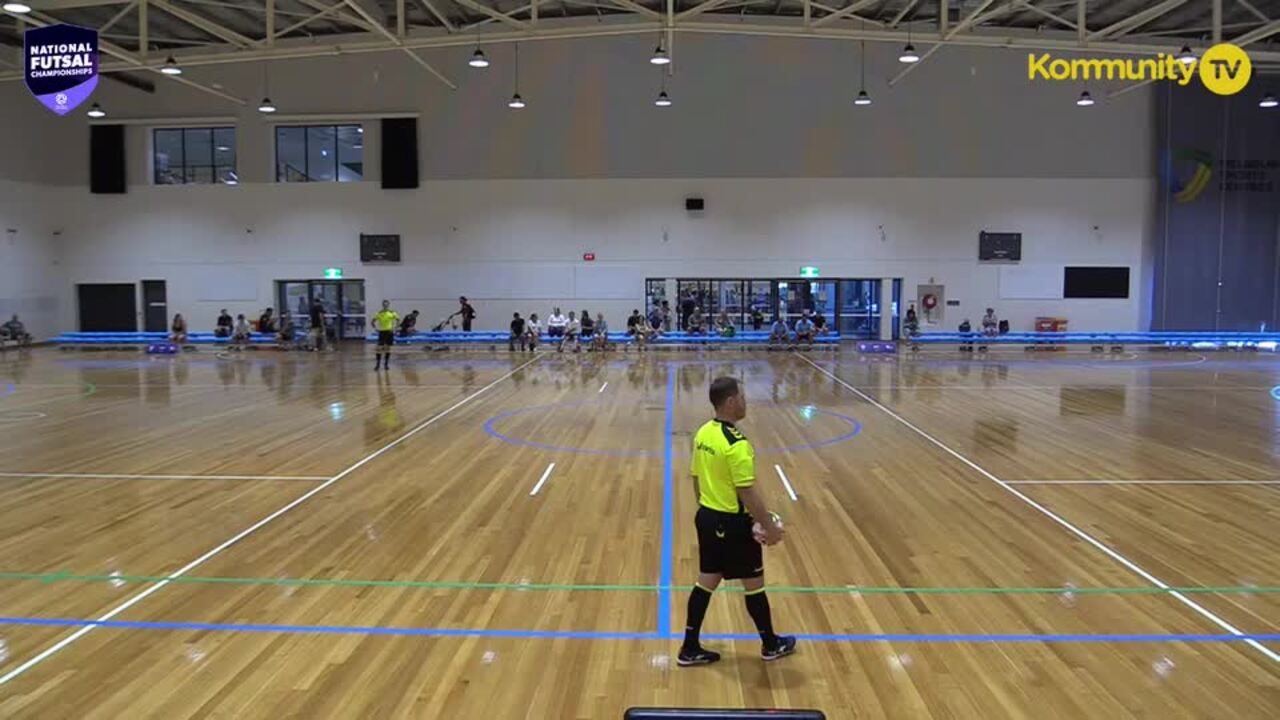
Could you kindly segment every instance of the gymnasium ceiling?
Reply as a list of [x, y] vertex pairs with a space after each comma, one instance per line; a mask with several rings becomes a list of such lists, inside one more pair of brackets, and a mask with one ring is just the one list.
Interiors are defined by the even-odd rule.
[[[651, 33], [677, 43], [681, 33], [740, 34], [841, 39], [903, 44], [909, 39], [925, 56], [934, 46], [959, 45], [1138, 55], [1177, 51], [1184, 44], [1201, 51], [1219, 38], [1247, 46], [1262, 73], [1280, 66], [1280, 0], [23, 0], [34, 9], [30, 14], [0, 16], [0, 43], [21, 48], [21, 30], [29, 25], [68, 23], [101, 30], [104, 72], [134, 72], [150, 77], [171, 54], [187, 66], [266, 61], [347, 53], [404, 52], [427, 71], [449, 85], [448, 74], [433, 66], [418, 50], [457, 46]], [[0, 77], [13, 80], [18, 64], [0, 52]], [[193, 80], [181, 77], [180, 82], [221, 95]]]

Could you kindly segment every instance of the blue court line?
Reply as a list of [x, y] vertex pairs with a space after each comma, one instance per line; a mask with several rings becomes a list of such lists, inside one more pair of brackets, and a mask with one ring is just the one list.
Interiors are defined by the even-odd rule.
[[670, 607], [672, 595], [673, 573], [672, 561], [673, 545], [673, 505], [674, 501], [673, 486], [673, 457], [674, 401], [677, 370], [667, 366], [668, 381], [666, 394], [664, 428], [664, 468], [663, 523], [662, 527], [660, 585], [658, 600], [658, 612], [657, 633], [663, 637], [671, 634], [671, 616]]
[[6, 386], [4, 394], [7, 395], [13, 395], [16, 391], [16, 384], [10, 383]]
[[[676, 633], [543, 630], [445, 628], [321, 625], [240, 624], [189, 622], [135, 621], [53, 618], [0, 617], [0, 625], [79, 627], [89, 626], [113, 629], [217, 631], [297, 634], [326, 634], [537, 639], [638, 640], [676, 640], [682, 636]], [[1280, 634], [1137, 634], [952, 634], [868, 633], [864, 634], [798, 634], [797, 639], [810, 642], [847, 642], [994, 643], [1003, 642], [1040, 643], [1238, 642], [1252, 641], [1267, 642], [1280, 641]], [[758, 634], [703, 634], [704, 639], [758, 641]]]

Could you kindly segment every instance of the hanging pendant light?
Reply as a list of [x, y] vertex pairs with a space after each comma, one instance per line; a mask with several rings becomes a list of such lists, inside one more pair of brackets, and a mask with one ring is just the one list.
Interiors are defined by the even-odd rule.
[[183, 71], [171, 54], [166, 60], [164, 64], [160, 69], [160, 73], [173, 76], [181, 75]]
[[854, 104], [858, 106], [866, 106], [871, 105], [872, 101], [865, 88], [865, 70], [866, 66], [865, 51], [865, 41], [861, 41], [860, 46], [860, 91], [855, 99]]
[[1275, 95], [1271, 93], [1267, 93], [1259, 103], [1259, 107], [1267, 109], [1275, 108], [1280, 104]]
[[519, 44], [515, 44], [515, 50], [514, 73], [514, 92], [512, 98], [508, 103], [508, 107], [517, 110], [525, 108], [526, 104], [519, 91], [519, 70], [520, 66], [519, 55]]
[[1077, 106], [1086, 107], [1092, 106], [1096, 103], [1088, 91], [1083, 91], [1076, 102]]
[[1179, 62], [1189, 65], [1195, 63], [1197, 59], [1196, 56], [1189, 46], [1184, 45], [1179, 53], [1177, 58]]
[[106, 116], [105, 112], [98, 103], [94, 102], [87, 112], [87, 116], [94, 119], [99, 119]]
[[468, 63], [472, 68], [486, 68], [490, 66], [490, 62], [483, 51], [478, 46]]

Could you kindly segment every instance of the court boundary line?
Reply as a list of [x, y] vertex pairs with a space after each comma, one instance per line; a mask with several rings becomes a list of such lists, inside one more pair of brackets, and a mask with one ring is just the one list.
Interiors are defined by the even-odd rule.
[[[542, 356], [535, 356], [447, 408], [421, 422], [405, 433], [275, 511], [174, 572], [98, 617], [95, 622], [100, 623], [108, 621], [171, 583], [174, 578], [183, 575], [231, 547], [254, 532], [338, 482], [366, 464], [387, 452], [467, 403], [529, 366], [539, 361]], [[68, 646], [101, 625], [85, 625], [0, 677], [0, 685], [4, 685]]]
[[657, 616], [657, 633], [664, 636], [671, 635], [671, 610], [673, 577], [674, 529], [674, 495], [673, 444], [676, 379], [677, 370], [667, 365], [667, 383], [664, 413], [663, 492], [663, 502], [661, 540], [660, 544], [661, 552]]
[[1161, 479], [1145, 480], [1091, 480], [1010, 480], [1005, 482], [1011, 485], [1175, 485], [1224, 485], [1243, 486], [1254, 485], [1263, 486], [1280, 485], [1280, 480], [1240, 480], [1236, 479], [1198, 480]]
[[819, 365], [803, 354], [795, 354], [820, 372], [868, 402], [945, 452], [979, 473], [1076, 536], [1091, 545], [1136, 574], [1162, 589], [1169, 590], [1168, 594], [1227, 632], [1244, 639], [1246, 643], [1274, 662], [1280, 663], [1280, 655], [1256, 640], [1245, 638], [1247, 634], [1185, 595], [1170, 589], [1170, 585], [1036, 501], [960, 453], [915, 425], [875, 399]]
[[321, 482], [329, 480], [331, 476], [292, 476], [260, 475], [187, 475], [145, 474], [87, 473], [62, 473], [20, 472], [2, 471], [0, 475], [0, 479], [7, 478], [16, 479], [25, 478], [48, 479], [106, 479], [203, 480], [268, 480], [313, 481]]
[[[217, 631], [295, 634], [323, 634], [506, 638], [523, 639], [566, 639], [668, 641], [682, 636], [672, 632], [600, 631], [512, 629], [446, 628], [391, 626], [304, 625], [165, 621], [123, 621], [55, 618], [0, 617], [0, 625], [29, 626], [78, 626], [114, 629]], [[1248, 642], [1280, 640], [1280, 632], [1245, 635], [1225, 634], [1124, 633], [1102, 634], [965, 633], [948, 634], [904, 633], [821, 634], [796, 634], [798, 639], [814, 642], [852, 642], [990, 643], [1007, 642], [1057, 643], [1178, 642]], [[704, 637], [711, 640], [758, 641], [758, 635], [745, 633], [705, 633]]]
[[798, 498], [796, 493], [791, 484], [788, 478], [779, 464], [775, 464], [774, 467], [777, 474], [785, 488], [786, 491], [792, 501], [797, 502]]
[[551, 462], [546, 469], [529, 494], [531, 497], [537, 495], [553, 471], [556, 465], [556, 462]]

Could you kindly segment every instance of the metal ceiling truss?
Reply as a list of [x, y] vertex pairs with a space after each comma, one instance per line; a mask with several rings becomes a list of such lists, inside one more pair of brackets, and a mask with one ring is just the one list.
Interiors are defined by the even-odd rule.
[[[947, 46], [979, 47], [1119, 55], [1149, 55], [1176, 52], [1184, 45], [1200, 50], [1221, 39], [1250, 47], [1250, 56], [1261, 66], [1280, 64], [1280, 0], [827, 0], [831, 5], [809, 0], [517, 0], [28, 0], [34, 12], [0, 19], [0, 43], [22, 50], [21, 31], [26, 27], [64, 22], [100, 29], [102, 52], [112, 58], [101, 63], [102, 72], [157, 72], [171, 54], [184, 69], [226, 64], [389, 52], [403, 54], [452, 89], [457, 85], [416, 51], [452, 47], [661, 33], [668, 53], [679, 34], [739, 35], [916, 44], [923, 48], [922, 62], [906, 66], [889, 81], [893, 86]], [[247, 101], [185, 74], [164, 77], [242, 105]], [[0, 80], [20, 80], [17, 69], [0, 73]], [[21, 65], [0, 56], [2, 66], [16, 69]]]

